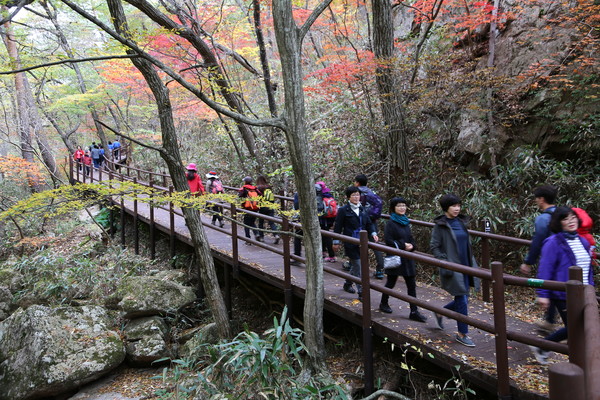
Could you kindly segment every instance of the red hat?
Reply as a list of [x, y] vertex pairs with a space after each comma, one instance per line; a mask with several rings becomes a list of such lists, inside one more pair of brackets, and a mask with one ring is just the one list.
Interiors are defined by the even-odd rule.
[[197, 168], [195, 163], [191, 163], [185, 168], [188, 170], [192, 170], [197, 172]]

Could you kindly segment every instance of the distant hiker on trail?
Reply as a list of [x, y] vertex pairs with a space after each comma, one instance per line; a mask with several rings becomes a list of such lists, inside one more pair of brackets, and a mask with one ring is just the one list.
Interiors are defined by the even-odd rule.
[[189, 189], [193, 196], [197, 196], [205, 194], [205, 189], [203, 185], [202, 181], [200, 177], [197, 173], [197, 168], [195, 163], [190, 163], [186, 168], [187, 171], [186, 176]]
[[74, 153], [73, 157], [74, 161], [78, 164], [78, 169], [81, 170], [82, 168], [83, 156], [84, 158], [85, 153], [82, 149], [81, 146], [78, 146], [76, 151]]
[[[323, 181], [316, 182], [321, 188], [321, 190], [317, 192], [317, 201], [322, 203], [322, 210], [319, 214], [319, 221], [321, 229], [329, 232], [334, 225], [336, 215], [337, 217], [338, 208], [337, 204], [330, 190]], [[333, 241], [331, 237], [322, 235], [322, 251], [324, 260], [330, 262], [336, 262], [336, 257], [335, 252], [333, 249]]]
[[95, 169], [99, 168], [100, 164], [100, 150], [98, 146], [99, 145], [94, 145], [90, 152], [91, 154], [93, 165]]
[[121, 145], [118, 139], [118, 138], [114, 140], [113, 145], [113, 158], [118, 161], [120, 152]]
[[[259, 212], [258, 198], [262, 195], [258, 190], [256, 186], [252, 185], [253, 180], [250, 176], [246, 176], [243, 180], [243, 185], [239, 190], [239, 197], [246, 199], [242, 204], [242, 208], [254, 212]], [[252, 229], [256, 240], [259, 241], [259, 232], [256, 228], [256, 218], [255, 216], [244, 213], [243, 219], [245, 235], [246, 238], [250, 238], [250, 230]], [[250, 242], [245, 241], [244, 244], [250, 247]]]
[[[206, 191], [210, 194], [221, 194], [224, 192], [223, 187], [218, 175], [215, 171], [210, 171], [205, 175], [207, 180], [206, 185]], [[223, 207], [216, 204], [208, 208], [214, 212], [212, 216], [212, 225], [215, 225], [218, 221], [220, 228], [224, 227], [222, 212], [223, 212]]]
[[90, 176], [91, 167], [92, 163], [92, 159], [89, 151], [86, 151], [83, 158], [83, 163], [85, 167], [85, 174], [88, 176]]
[[[339, 208], [334, 226], [334, 232], [359, 239], [360, 230], [366, 230], [376, 243], [378, 240], [377, 232], [373, 229], [373, 225], [368, 214], [360, 202], [361, 193], [358, 187], [352, 186], [346, 189], [345, 193], [348, 200], [347, 204]], [[348, 256], [350, 263], [350, 274], [357, 277], [361, 278], [361, 270], [360, 247], [356, 244], [344, 242], [345, 255]], [[353, 293], [358, 292], [358, 299], [362, 302], [362, 284], [356, 283], [357, 291], [354, 290], [352, 281], [347, 280], [343, 286], [343, 290], [349, 293]], [[339, 251], [340, 241], [336, 239], [333, 242], [333, 247], [335, 251]]]
[[[377, 222], [381, 215], [383, 207], [383, 202], [381, 198], [367, 186], [368, 182], [367, 176], [363, 174], [359, 174], [355, 178], [354, 186], [359, 188], [361, 195], [360, 201], [371, 221], [373, 231], [378, 232]], [[376, 271], [374, 276], [378, 279], [384, 279], [383, 268], [383, 256], [381, 252], [376, 250], [373, 250], [376, 260]], [[368, 240], [373, 241], [372, 236]]]
[[[535, 229], [529, 251], [523, 263], [520, 267], [521, 273], [528, 276], [531, 274], [532, 266], [537, 264], [540, 255], [544, 240], [552, 234], [549, 227], [552, 214], [556, 210], [555, 202], [558, 192], [556, 187], [548, 185], [544, 185], [534, 189], [533, 193], [537, 207], [541, 210], [541, 214], [535, 218]], [[553, 306], [545, 309], [545, 313], [544, 318], [534, 323], [543, 331], [552, 331], [556, 316], [556, 311]]]
[[[394, 197], [390, 202], [389, 210], [390, 214], [390, 219], [386, 224], [384, 232], [384, 236], [386, 245], [392, 247], [411, 252], [415, 251], [415, 241], [412, 234], [409, 220], [406, 214], [408, 207], [407, 201], [401, 197]], [[397, 267], [383, 270], [387, 276], [387, 280], [385, 287], [392, 289], [395, 285], [399, 276], [403, 277], [407, 287], [407, 291], [408, 295], [416, 298], [416, 274], [415, 261], [409, 258], [401, 257], [401, 264]], [[410, 303], [410, 310], [409, 319], [420, 322], [426, 322], [427, 318], [418, 311], [418, 307], [414, 304]], [[385, 313], [392, 313], [392, 310], [388, 303], [389, 295], [382, 294], [379, 310]]]
[[[261, 175], [257, 177], [257, 188], [260, 193], [262, 193], [263, 199], [266, 202], [272, 204], [275, 202], [275, 199], [272, 187], [268, 182], [265, 176]], [[261, 206], [258, 213], [268, 216], [273, 217], [275, 214], [275, 210], [269, 207]], [[274, 221], [267, 221], [271, 231], [276, 231], [278, 230], [277, 226]], [[258, 222], [258, 228], [262, 230], [265, 226], [265, 219], [260, 218]], [[278, 244], [280, 240], [279, 234], [273, 233], [274, 239], [274, 244]], [[259, 231], [259, 236], [257, 240], [264, 241], [264, 231]]]
[[[569, 267], [577, 266], [583, 269], [583, 284], [594, 285], [593, 277], [594, 273], [592, 268], [589, 242], [577, 233], [580, 222], [574, 211], [568, 207], [558, 207], [552, 214], [549, 227], [554, 234], [545, 240], [541, 252], [537, 279], [565, 282], [569, 280]], [[544, 309], [552, 307], [556, 308], [564, 323], [563, 327], [545, 337], [546, 340], [560, 342], [567, 339], [567, 300], [565, 292], [545, 289], [537, 289], [537, 302]], [[549, 352], [530, 345], [537, 361], [541, 364], [547, 364]]]
[[[438, 201], [444, 213], [434, 219], [434, 224], [430, 244], [430, 251], [435, 258], [442, 260], [476, 268], [478, 267], [472, 251], [471, 242], [467, 227], [470, 218], [461, 214], [461, 199], [453, 194], [446, 194]], [[456, 312], [468, 316], [468, 300], [470, 287], [475, 285], [475, 280], [472, 276], [440, 267], [439, 270], [441, 282], [441, 287], [454, 297], [454, 300], [443, 307]], [[468, 325], [463, 322], [457, 321], [458, 332], [455, 337], [456, 341], [468, 347], [475, 347], [474, 343], [468, 335]], [[444, 329], [443, 316], [434, 313], [438, 329]]]
[[99, 168], [102, 168], [103, 165], [105, 160], [105, 151], [103, 147], [101, 146], [99, 146], [99, 156], [100, 154], [99, 161]]

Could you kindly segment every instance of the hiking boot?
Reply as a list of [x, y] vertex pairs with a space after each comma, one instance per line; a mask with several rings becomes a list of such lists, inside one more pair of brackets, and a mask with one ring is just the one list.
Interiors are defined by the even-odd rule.
[[345, 283], [343, 286], [343, 290], [347, 292], [352, 294], [356, 293], [355, 289], [353, 288], [352, 283]]
[[384, 274], [383, 270], [377, 270], [374, 276], [375, 276], [376, 279], [384, 279]]
[[219, 224], [220, 228], [223, 228], [225, 225], [226, 224], [222, 221], [220, 221], [220, 226]]
[[381, 303], [379, 306], [379, 310], [384, 313], [392, 313], [392, 310], [389, 304], [385, 304]]
[[350, 271], [351, 267], [350, 262], [348, 261], [344, 261], [342, 265], [342, 269], [345, 271]]
[[541, 349], [538, 347], [533, 346], [529, 346], [529, 347], [532, 351], [537, 362], [542, 365], [547, 365], [548, 363], [548, 356], [549, 352]]
[[425, 322], [427, 321], [427, 318], [418, 311], [415, 311], [410, 313], [409, 318], [411, 320], [424, 323]]
[[475, 345], [471, 338], [465, 334], [466, 335], [461, 335], [460, 333], [455, 336], [456, 341], [468, 347], [475, 347]]
[[444, 330], [443, 318], [444, 317], [434, 312], [434, 317], [436, 324], [437, 328], [441, 330]]

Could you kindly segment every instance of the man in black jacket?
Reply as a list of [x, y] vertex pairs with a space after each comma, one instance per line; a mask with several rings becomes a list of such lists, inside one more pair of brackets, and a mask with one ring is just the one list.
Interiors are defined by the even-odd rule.
[[[336, 233], [358, 238], [361, 230], [366, 230], [376, 243], [378, 241], [377, 232], [373, 229], [373, 225], [368, 214], [364, 209], [360, 202], [361, 193], [357, 187], [351, 186], [346, 189], [346, 196], [349, 202], [339, 209], [334, 226], [334, 232]], [[360, 246], [356, 244], [344, 242], [344, 246], [345, 252], [350, 261], [350, 274], [360, 278], [361, 274]], [[343, 289], [349, 293], [355, 293], [351, 280], [346, 280]], [[362, 301], [362, 286], [357, 283], [358, 298]], [[334, 251], [338, 252], [340, 244], [340, 240], [334, 240]]]

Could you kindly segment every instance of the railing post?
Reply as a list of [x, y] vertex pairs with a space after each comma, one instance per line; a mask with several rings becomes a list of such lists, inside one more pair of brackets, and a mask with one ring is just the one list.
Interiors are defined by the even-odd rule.
[[[579, 280], [570, 279], [566, 284], [567, 322], [568, 343], [569, 351], [569, 361], [577, 365], [582, 368], [585, 368], [585, 346], [584, 323], [583, 315], [584, 307], [584, 288], [583, 283]], [[573, 266], [569, 268], [569, 274], [570, 278], [578, 276], [580, 280], [582, 275], [580, 267]]]
[[[110, 204], [111, 204], [109, 212], [109, 233], [112, 239], [115, 233], [114, 228], [114, 202], [112, 194], [110, 198], [111, 198]], [[108, 175], [109, 173], [109, 183], [108, 185], [109, 189], [112, 189], [112, 184], [113, 174], [112, 170], [109, 170]]]
[[73, 184], [74, 173], [73, 172], [73, 159], [71, 155], [67, 156], [69, 165], [69, 183], [72, 184]]
[[586, 395], [586, 400], [597, 400], [597, 396], [600, 392], [600, 379], [597, 378], [600, 376], [600, 322], [599, 309], [594, 286], [590, 285], [584, 285], [585, 300], [584, 319], [585, 323], [584, 330], [586, 350], [585, 351], [586, 357], [584, 371]]
[[103, 169], [101, 164], [98, 169], [98, 182], [101, 182], [102, 180], [102, 171]]
[[[490, 268], [490, 245], [488, 237], [483, 237], [481, 242], [482, 256], [482, 268], [489, 270]], [[490, 303], [490, 283], [486, 280], [482, 280], [482, 299], [486, 302]]]
[[[120, 198], [120, 211], [121, 233], [121, 245], [123, 249], [125, 248], [126, 244], [125, 226], [126, 222], [126, 218], [123, 195], [121, 195]], [[124, 178], [123, 174], [120, 174], [120, 179], [122, 184], [124, 182]]]
[[495, 342], [498, 389], [498, 398], [502, 400], [511, 398], [510, 389], [508, 354], [507, 345], [507, 333], [504, 292], [505, 288], [503, 277], [503, 267], [502, 263], [497, 261], [492, 263], [492, 279], [493, 299]]
[[[134, 251], [136, 255], [139, 255], [139, 242], [138, 221], [138, 204], [137, 197], [134, 197], [134, 213], [133, 217], [134, 219], [133, 223], [134, 233]], [[137, 184], [137, 178], [135, 177], [134, 176], [133, 181], [134, 185]]]
[[582, 369], [575, 364], [563, 362], [554, 364], [548, 367], [549, 379], [549, 396], [550, 400], [562, 400], [566, 399], [573, 400], [585, 400], [585, 395], [584, 374]]
[[236, 206], [234, 203], [230, 203], [231, 223], [232, 248], [232, 255], [233, 259], [232, 269], [233, 277], [237, 280], [239, 277], [239, 257], [238, 236], [238, 232], [236, 216], [237, 211], [236, 210]]
[[374, 386], [373, 355], [373, 345], [371, 321], [370, 290], [370, 276], [368, 252], [369, 239], [367, 230], [360, 230], [360, 249], [361, 271], [362, 297], [362, 322], [363, 344], [363, 359], [365, 371], [364, 375], [365, 395], [369, 395], [373, 393]]
[[283, 242], [283, 256], [284, 278], [284, 300], [288, 310], [288, 316], [291, 316], [293, 311], [293, 299], [291, 285], [291, 277], [290, 254], [290, 236], [286, 233], [288, 233], [290, 228], [289, 221], [286, 216], [282, 216], [282, 226], [281, 230]]
[[[176, 250], [175, 243], [176, 245], [175, 236], [175, 220], [174, 205], [171, 200], [169, 203], [169, 228], [170, 250], [170, 256], [173, 260], [176, 254]], [[169, 196], [172, 197], [174, 189], [173, 186], [169, 186]]]
[[154, 208], [153, 199], [154, 195], [152, 190], [154, 187], [152, 181], [150, 181], [149, 186], [151, 190], [150, 197], [149, 209], [150, 215], [150, 222], [149, 226], [150, 232], [149, 231], [150, 239], [150, 257], [153, 261], [155, 258], [155, 251], [156, 247], [155, 238], [155, 229], [154, 212]]

